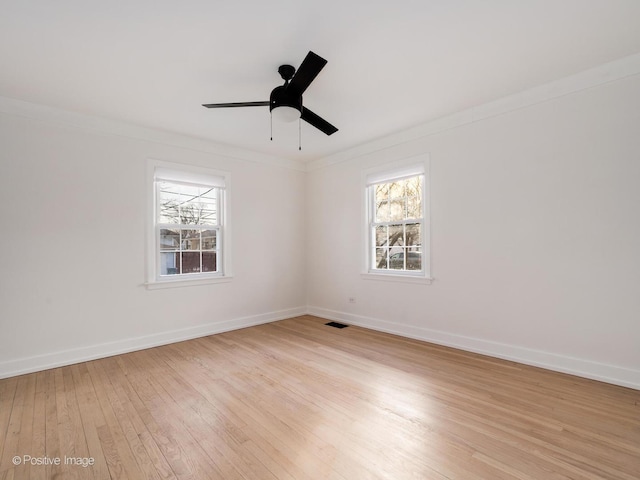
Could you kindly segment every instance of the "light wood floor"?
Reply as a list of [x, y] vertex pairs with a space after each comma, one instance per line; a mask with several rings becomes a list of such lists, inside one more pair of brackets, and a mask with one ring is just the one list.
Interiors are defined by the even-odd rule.
[[[94, 478], [99, 479], [223, 479], [276, 480], [323, 479], [435, 479], [613, 479], [636, 480], [640, 478], [640, 391], [609, 385], [358, 328], [352, 326], [341, 330], [325, 326], [325, 320], [308, 316], [0, 381], [0, 479]], [[94, 466], [64, 465], [65, 458], [93, 458]], [[59, 457], [62, 465], [30, 464]], [[13, 457], [18, 455], [21, 465], [14, 466]]]

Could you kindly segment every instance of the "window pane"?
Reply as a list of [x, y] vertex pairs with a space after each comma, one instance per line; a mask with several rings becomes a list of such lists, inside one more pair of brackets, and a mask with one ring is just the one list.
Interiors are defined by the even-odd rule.
[[173, 201], [174, 200], [166, 199], [159, 204], [159, 215], [158, 222], [161, 223], [177, 224], [180, 223], [179, 208], [178, 203]]
[[180, 231], [178, 230], [160, 229], [160, 251], [168, 251], [178, 250], [180, 243]]
[[406, 262], [406, 270], [422, 270], [422, 254], [420, 250], [413, 251], [415, 250], [408, 249], [407, 253]]
[[177, 190], [175, 185], [169, 182], [163, 181], [156, 182], [158, 207], [158, 221], [161, 223], [180, 223], [179, 212], [179, 206], [182, 202], [181, 194]]
[[200, 252], [184, 252], [181, 254], [182, 266], [182, 273], [197, 273], [201, 271], [200, 260]]
[[377, 222], [385, 222], [389, 221], [390, 216], [389, 209], [389, 205], [387, 200], [383, 200], [376, 203], [375, 220]]
[[422, 203], [420, 198], [415, 196], [407, 197], [407, 213], [406, 218], [415, 219], [422, 218]]
[[180, 273], [180, 254], [177, 252], [164, 252], [160, 254], [160, 275], [175, 275]]
[[182, 250], [200, 250], [200, 230], [186, 230], [181, 230], [181, 246]]
[[398, 270], [422, 270], [422, 255], [421, 251], [402, 248], [402, 249], [393, 251], [389, 258], [389, 269]]
[[202, 250], [215, 250], [217, 245], [217, 239], [215, 230], [203, 230], [201, 233], [201, 246]]
[[379, 184], [371, 187], [375, 189], [374, 217], [376, 222], [381, 222], [388, 221], [389, 217], [388, 195], [389, 185], [387, 184]]
[[422, 194], [423, 176], [416, 176], [406, 179], [406, 194], [408, 197], [415, 196], [421, 198]]
[[379, 185], [375, 185], [375, 199], [376, 203], [378, 203], [382, 201], [387, 200], [389, 192], [389, 184], [377, 184]]
[[202, 272], [213, 272], [217, 271], [217, 261], [215, 252], [202, 252]]
[[210, 224], [216, 224], [216, 219], [215, 204], [206, 203], [199, 201], [191, 201], [180, 206], [180, 217], [183, 224], [193, 225]]
[[406, 180], [402, 180], [400, 181], [389, 183], [389, 194], [390, 216], [389, 220], [392, 221], [404, 220], [406, 217], [406, 207], [405, 188]]
[[380, 269], [388, 269], [388, 248], [375, 248], [375, 268]]
[[389, 260], [389, 269], [401, 270], [405, 269], [404, 265], [405, 249], [400, 248], [398, 249], [394, 249], [390, 255]]
[[183, 206], [181, 206], [183, 219], [183, 223], [199, 225], [202, 224], [216, 224], [217, 189], [209, 187], [189, 187], [190, 191], [184, 191], [189, 194], [189, 197], [185, 197]]
[[199, 224], [204, 225], [217, 225], [217, 202], [214, 198], [213, 200], [202, 199], [202, 201], [196, 204], [198, 211], [198, 218]]
[[389, 231], [389, 246], [393, 247], [394, 245], [405, 246], [404, 239], [404, 225], [391, 225], [388, 227]]
[[421, 225], [417, 223], [413, 224], [406, 224], [406, 246], [422, 246], [421, 231]]
[[184, 203], [180, 205], [180, 223], [187, 225], [196, 225], [200, 224], [201, 210], [197, 204], [191, 203]]
[[406, 202], [405, 197], [398, 197], [390, 199], [389, 204], [389, 221], [398, 221], [406, 219]]
[[378, 246], [384, 246], [388, 244], [387, 226], [382, 225], [384, 226], [376, 226], [375, 229], [375, 234], [376, 236], [375, 241], [375, 245]]
[[389, 183], [389, 196], [392, 198], [400, 198], [405, 196], [405, 188], [406, 180], [394, 182]]

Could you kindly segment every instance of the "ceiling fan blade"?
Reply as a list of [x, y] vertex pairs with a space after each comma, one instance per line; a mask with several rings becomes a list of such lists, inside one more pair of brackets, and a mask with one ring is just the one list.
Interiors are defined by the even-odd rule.
[[326, 64], [327, 61], [310, 50], [298, 69], [295, 73], [287, 89], [294, 89], [301, 96], [304, 92]]
[[217, 108], [240, 107], [246, 107], [265, 106], [269, 106], [271, 101], [258, 101], [256, 102], [242, 102], [222, 103], [208, 104], [204, 104], [201, 106], [208, 108]]
[[327, 135], [331, 135], [339, 130], [337, 128], [304, 106], [300, 118], [321, 131]]

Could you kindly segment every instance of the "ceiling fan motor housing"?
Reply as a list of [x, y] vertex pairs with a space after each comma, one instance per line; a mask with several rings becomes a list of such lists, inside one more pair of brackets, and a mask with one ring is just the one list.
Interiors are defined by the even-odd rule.
[[276, 87], [271, 93], [270, 98], [270, 109], [272, 112], [275, 108], [282, 107], [288, 107], [296, 109], [298, 112], [302, 112], [302, 96], [291, 90], [286, 88], [286, 85]]

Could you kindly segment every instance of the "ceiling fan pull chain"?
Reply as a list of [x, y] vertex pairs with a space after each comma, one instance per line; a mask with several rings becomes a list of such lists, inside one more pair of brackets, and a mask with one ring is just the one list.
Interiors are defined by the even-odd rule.
[[271, 112], [270, 113], [270, 140], [273, 141], [273, 116]]
[[299, 151], [301, 151], [301, 119], [299, 119]]

